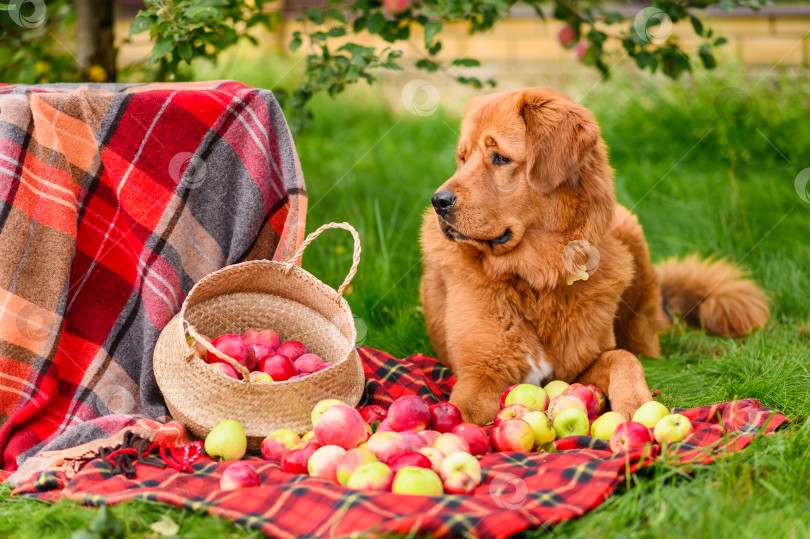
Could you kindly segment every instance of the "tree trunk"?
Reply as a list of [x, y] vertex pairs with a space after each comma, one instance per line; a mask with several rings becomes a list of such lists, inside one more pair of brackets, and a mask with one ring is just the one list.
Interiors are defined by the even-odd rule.
[[77, 19], [76, 25], [77, 45], [77, 63], [85, 79], [96, 82], [114, 82], [116, 78], [116, 52], [114, 42], [114, 0], [74, 0]]

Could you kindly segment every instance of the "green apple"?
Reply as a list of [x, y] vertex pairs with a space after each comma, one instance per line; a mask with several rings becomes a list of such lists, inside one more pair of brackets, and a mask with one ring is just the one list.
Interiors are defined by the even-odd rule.
[[205, 440], [204, 446], [206, 454], [211, 457], [222, 461], [239, 460], [245, 455], [247, 446], [247, 440], [244, 429], [238, 421], [229, 419], [221, 421], [210, 431]]
[[591, 437], [609, 441], [616, 427], [620, 424], [625, 422], [626, 420], [622, 415], [616, 412], [611, 411], [605, 413], [594, 420], [594, 421], [591, 425]]
[[509, 391], [504, 401], [505, 406], [516, 404], [520, 404], [534, 411], [543, 411], [547, 409], [550, 399], [543, 388], [530, 384], [519, 384]]
[[405, 494], [435, 496], [444, 494], [443, 485], [439, 475], [430, 469], [411, 466], [405, 466], [398, 471], [394, 478], [391, 491], [400, 494]]
[[346, 486], [351, 489], [366, 491], [386, 491], [390, 489], [393, 477], [393, 473], [389, 466], [381, 462], [370, 462], [358, 466], [349, 478]]
[[541, 446], [556, 439], [556, 433], [547, 414], [541, 411], [534, 411], [527, 414], [521, 418], [530, 425], [534, 434], [534, 447]]
[[561, 380], [554, 380], [550, 382], [543, 388], [549, 398], [552, 399], [556, 397], [561, 394], [568, 388], [569, 384]]
[[559, 412], [553, 420], [553, 427], [559, 439], [569, 436], [580, 436], [587, 435], [589, 430], [589, 422], [587, 413], [580, 408], [573, 407], [566, 408]]
[[346, 404], [342, 401], [337, 399], [326, 399], [318, 402], [313, 409], [311, 413], [311, 420], [313, 426], [324, 412], [332, 406], [339, 404]]
[[632, 421], [638, 422], [643, 424], [649, 428], [654, 428], [658, 421], [665, 416], [670, 414], [669, 408], [657, 401], [650, 401], [645, 403], [637, 409], [633, 416]]
[[681, 441], [691, 434], [693, 431], [692, 423], [685, 415], [677, 414], [669, 414], [660, 419], [656, 424], [654, 430], [654, 437], [659, 443], [664, 444]]
[[364, 464], [377, 462], [377, 458], [365, 448], [355, 448], [349, 450], [343, 455], [338, 463], [336, 471], [336, 475], [338, 482], [342, 485], [347, 485], [350, 478], [358, 468]]

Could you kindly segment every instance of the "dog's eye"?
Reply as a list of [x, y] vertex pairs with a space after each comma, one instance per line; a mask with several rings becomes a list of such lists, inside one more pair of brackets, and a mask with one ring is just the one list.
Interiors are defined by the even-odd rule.
[[513, 161], [509, 158], [501, 155], [495, 152], [492, 152], [492, 163], [495, 165], [503, 165], [511, 163]]

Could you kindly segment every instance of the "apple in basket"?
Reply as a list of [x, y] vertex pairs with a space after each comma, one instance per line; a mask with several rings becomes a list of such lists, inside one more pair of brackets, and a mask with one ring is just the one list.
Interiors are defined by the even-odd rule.
[[286, 356], [292, 361], [294, 361], [304, 355], [309, 353], [308, 348], [302, 343], [298, 341], [287, 341], [280, 344], [276, 350], [276, 353]]
[[235, 368], [228, 364], [223, 362], [218, 362], [209, 364], [209, 367], [229, 377], [237, 379], [241, 379], [241, 376]]
[[272, 377], [268, 374], [260, 371], [254, 371], [249, 374], [249, 378], [251, 382], [260, 383], [272, 383], [273, 381]]
[[459, 410], [454, 405], [449, 402], [440, 402], [429, 406], [431, 420], [430, 421], [430, 428], [441, 433], [446, 433], [451, 431], [454, 427], [462, 422], [462, 416]]
[[411, 466], [407, 466], [397, 471], [391, 487], [392, 492], [399, 494], [423, 495], [434, 496], [442, 495], [444, 491], [442, 482], [439, 476], [430, 469]]
[[[211, 342], [212, 346], [222, 353], [230, 357], [250, 370], [253, 370], [255, 359], [254, 351], [252, 347], [242, 336], [234, 334], [223, 334], [216, 338]], [[206, 360], [209, 363], [223, 362], [223, 360], [210, 351], [207, 351]]]
[[262, 358], [257, 365], [257, 370], [269, 374], [273, 380], [278, 382], [287, 380], [296, 375], [295, 367], [292, 361], [287, 357], [277, 353], [273, 353]]
[[261, 478], [250, 463], [240, 461], [230, 465], [224, 471], [220, 479], [220, 489], [224, 491], [234, 490], [239, 488], [254, 487], [261, 485]]
[[344, 404], [335, 404], [327, 409], [317, 420], [314, 426], [315, 438], [321, 445], [336, 445], [347, 450], [356, 447], [368, 439], [367, 423], [362, 418], [356, 409]]
[[316, 371], [316, 369], [324, 364], [323, 360], [318, 355], [310, 353], [307, 353], [297, 358], [294, 362], [294, 366], [296, 370], [297, 374], [310, 374]]
[[421, 398], [417, 396], [405, 396], [394, 401], [389, 407], [387, 419], [391, 429], [398, 432], [406, 430], [417, 431], [422, 431], [427, 429], [430, 424], [431, 417], [429, 405]]
[[252, 328], [242, 333], [242, 337], [253, 347], [256, 361], [276, 351], [281, 342], [280, 338], [276, 332], [270, 329]]

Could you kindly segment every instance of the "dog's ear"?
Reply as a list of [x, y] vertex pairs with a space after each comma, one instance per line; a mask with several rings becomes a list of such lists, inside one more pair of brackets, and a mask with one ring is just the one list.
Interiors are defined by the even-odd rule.
[[566, 99], [560, 95], [543, 89], [525, 91], [520, 100], [520, 113], [526, 127], [527, 173], [529, 184], [542, 193], [548, 193], [576, 174], [583, 161], [597, 145], [600, 136], [598, 125], [588, 110], [581, 106]]

